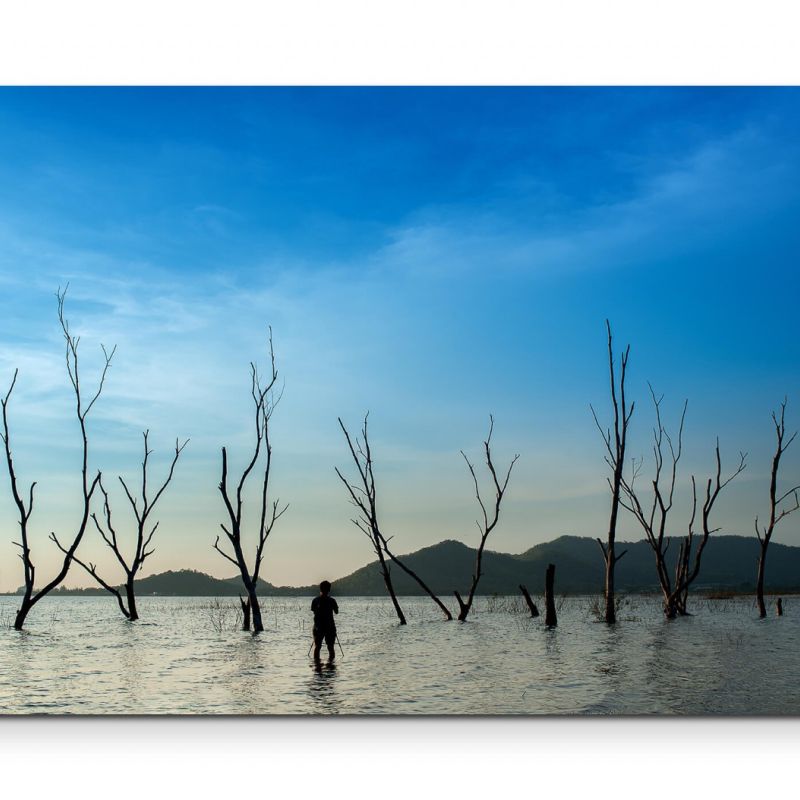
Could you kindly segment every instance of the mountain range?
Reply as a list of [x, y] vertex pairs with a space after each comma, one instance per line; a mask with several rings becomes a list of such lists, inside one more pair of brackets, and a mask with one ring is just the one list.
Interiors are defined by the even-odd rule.
[[[603, 586], [603, 561], [597, 542], [587, 537], [561, 536], [552, 541], [537, 545], [518, 555], [489, 551], [484, 551], [480, 595], [516, 594], [521, 582], [535, 595], [543, 592], [545, 571], [549, 562], [556, 565], [556, 593], [601, 593]], [[754, 587], [759, 544], [755, 538], [720, 534], [709, 539], [695, 588], [747, 591]], [[447, 540], [400, 557], [404, 563], [420, 575], [436, 594], [449, 597], [455, 589], [468, 591], [477, 550], [457, 541]], [[226, 579], [215, 578], [204, 573], [188, 569], [157, 574], [136, 581], [138, 595], [191, 596], [234, 596], [241, 593], [241, 581], [238, 576]], [[653, 553], [645, 540], [635, 542], [617, 542], [617, 552], [628, 550], [617, 566], [616, 583], [618, 591], [657, 591]], [[800, 547], [771, 543], [767, 565], [767, 589], [784, 591], [800, 589]], [[376, 560], [348, 575], [332, 581], [334, 593], [340, 596], [383, 595], [385, 590]], [[278, 587], [260, 579], [259, 594], [263, 596], [284, 596], [316, 594], [317, 586]], [[417, 595], [423, 593], [417, 583], [395, 566], [391, 575], [398, 595]], [[57, 590], [59, 594], [103, 595], [103, 589], [94, 588]], [[674, 540], [668, 550], [668, 563], [673, 564], [679, 548], [679, 540]]]

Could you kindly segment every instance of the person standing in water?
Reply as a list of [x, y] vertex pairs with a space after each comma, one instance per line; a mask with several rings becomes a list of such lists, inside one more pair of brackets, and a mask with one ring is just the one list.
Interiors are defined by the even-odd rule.
[[324, 639], [328, 650], [330, 663], [334, 661], [335, 657], [336, 627], [334, 616], [339, 610], [335, 599], [330, 596], [331, 586], [330, 581], [322, 581], [319, 586], [320, 593], [312, 602], [311, 607], [314, 617], [313, 637], [314, 641], [314, 660], [319, 663], [322, 644]]

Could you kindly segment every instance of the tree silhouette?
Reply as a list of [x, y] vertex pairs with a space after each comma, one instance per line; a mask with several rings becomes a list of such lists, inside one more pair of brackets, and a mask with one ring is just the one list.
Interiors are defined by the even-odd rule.
[[[109, 497], [101, 479], [97, 482], [104, 499], [103, 507], [104, 523], [100, 522], [95, 513], [90, 514], [95, 526], [106, 545], [111, 549], [125, 574], [124, 599], [119, 588], [109, 583], [99, 575], [95, 564], [83, 561], [73, 554], [73, 560], [86, 570], [100, 586], [116, 597], [122, 614], [131, 621], [139, 620], [134, 584], [137, 575], [147, 558], [154, 552], [154, 548], [148, 549], [159, 524], [158, 520], [149, 530], [150, 515], [172, 479], [178, 459], [188, 440], [181, 445], [176, 439], [174, 455], [166, 478], [152, 499], [147, 496], [148, 459], [152, 452], [148, 447], [149, 430], [143, 434], [144, 444], [144, 454], [142, 464], [141, 496], [137, 499], [132, 494], [123, 478], [118, 477], [128, 500], [136, 522], [136, 544], [133, 557], [129, 562], [123, 554], [114, 525]], [[137, 503], [141, 499], [141, 509]]]
[[[437, 605], [448, 620], [452, 620], [451, 612], [418, 574], [390, 550], [388, 543], [393, 537], [386, 537], [382, 534], [377, 518], [377, 511], [373, 514], [369, 507], [369, 492], [375, 493], [374, 477], [371, 450], [368, 440], [367, 423], [367, 413], [362, 430], [363, 449], [358, 439], [354, 448], [352, 441], [340, 418], [339, 423], [344, 433], [361, 478], [361, 486], [351, 485], [336, 468], [337, 474], [347, 488], [351, 496], [351, 500], [360, 512], [360, 520], [352, 520], [367, 536], [373, 544], [377, 541], [384, 554], [403, 571], [412, 578]], [[374, 527], [371, 521], [374, 517]], [[390, 594], [394, 593], [392, 587]]]
[[[365, 416], [360, 438], [353, 441], [341, 418], [337, 419], [343, 432], [359, 476], [358, 482], [354, 483], [345, 478], [337, 466], [335, 471], [349, 493], [352, 504], [358, 509], [358, 516], [351, 521], [369, 540], [378, 558], [380, 571], [400, 624], [405, 625], [406, 619], [398, 600], [394, 589], [389, 566], [386, 562], [384, 553], [388, 554], [392, 560], [400, 565], [399, 561], [389, 553], [387, 545], [388, 541], [381, 532], [377, 512], [377, 495], [374, 474], [372, 456], [368, 435], [368, 412]], [[406, 567], [403, 567], [406, 572], [416, 579], [434, 600], [444, 607], [422, 581]]]
[[695, 524], [697, 513], [697, 488], [695, 476], [691, 475], [692, 494], [693, 498], [692, 511], [687, 534], [682, 540], [676, 565], [674, 594], [677, 611], [681, 615], [686, 615], [689, 588], [699, 574], [702, 556], [710, 535], [719, 531], [720, 527], [710, 528], [710, 519], [712, 511], [721, 491], [731, 483], [746, 467], [746, 453], [740, 453], [740, 460], [735, 470], [726, 478], [722, 479], [722, 463], [718, 438], [715, 447], [716, 470], [714, 476], [707, 479], [705, 497], [701, 511], [701, 527], [700, 538], [692, 561], [693, 548], [695, 541]]
[[[760, 547], [757, 575], [756, 596], [759, 613], [759, 617], [763, 618], [767, 615], [764, 600], [764, 585], [767, 551], [776, 526], [786, 517], [800, 508], [800, 485], [794, 486], [778, 497], [777, 492], [777, 483], [780, 464], [783, 455], [795, 438], [797, 433], [792, 434], [787, 441], [785, 437], [785, 408], [788, 401], [784, 400], [780, 408], [780, 418], [773, 411], [772, 418], [776, 435], [776, 448], [772, 463], [769, 494], [770, 502], [770, 513], [768, 522], [760, 528], [758, 517], [755, 518], [755, 529]], [[782, 507], [783, 502], [792, 497], [795, 504]]]
[[[272, 449], [270, 439], [270, 422], [274, 410], [281, 398], [282, 392], [276, 397], [273, 393], [278, 374], [276, 370], [271, 327], [269, 333], [269, 350], [271, 373], [266, 385], [262, 387], [256, 364], [251, 362], [251, 396], [253, 400], [256, 436], [252, 456], [243, 471], [237, 485], [234, 498], [229, 494], [227, 448], [222, 447], [222, 473], [219, 487], [228, 517], [228, 525], [221, 522], [220, 526], [234, 552], [232, 557], [219, 546], [219, 535], [213, 546], [222, 556], [236, 566], [240, 573], [247, 599], [241, 601], [244, 614], [243, 630], [249, 630], [251, 615], [253, 631], [257, 633], [263, 631], [263, 623], [257, 592], [257, 585], [263, 558], [264, 546], [277, 521], [288, 508], [288, 503], [281, 508], [278, 499], [271, 500], [269, 494], [272, 460]], [[257, 463], [262, 450], [265, 454], [261, 490], [258, 535], [253, 570], [249, 568], [243, 549], [243, 501], [242, 494], [247, 480]]]
[[96, 391], [88, 402], [85, 401], [80, 380], [78, 350], [80, 337], [71, 336], [68, 322], [64, 315], [64, 303], [67, 290], [57, 290], [58, 317], [65, 342], [65, 354], [67, 371], [75, 396], [75, 409], [81, 433], [82, 446], [81, 489], [82, 510], [79, 523], [67, 547], [62, 546], [54, 531], [49, 537], [61, 550], [64, 556], [62, 565], [55, 577], [40, 589], [35, 588], [36, 569], [32, 559], [30, 547], [29, 521], [33, 510], [35, 481], [30, 485], [27, 502], [21, 496], [13, 463], [8, 417], [8, 406], [19, 373], [16, 369], [10, 387], [2, 401], [3, 431], [1, 435], [5, 448], [6, 460], [14, 501], [18, 510], [20, 530], [20, 541], [14, 543], [21, 551], [19, 555], [23, 563], [24, 585], [21, 604], [15, 617], [14, 629], [21, 630], [31, 609], [44, 597], [61, 584], [67, 575], [77, 549], [83, 538], [89, 519], [92, 496], [101, 479], [100, 472], [90, 481], [88, 471], [88, 438], [86, 422], [88, 416], [102, 392], [108, 370], [115, 352], [115, 347], [109, 352], [101, 345], [105, 361]]
[[[695, 476], [691, 477], [693, 503], [687, 535], [682, 539], [672, 582], [666, 560], [670, 540], [666, 535], [668, 516], [673, 507], [678, 465], [682, 454], [684, 424], [688, 401], [684, 403], [679, 425], [676, 443], [664, 427], [661, 415], [662, 396], [658, 398], [650, 385], [650, 391], [656, 415], [656, 425], [653, 430], [654, 476], [651, 481], [653, 493], [648, 509], [636, 488], [636, 480], [640, 472], [642, 462], [633, 464], [630, 479], [622, 478], [620, 504], [634, 515], [642, 528], [655, 557], [657, 574], [662, 594], [663, 612], [668, 619], [673, 619], [678, 615], [685, 615], [689, 588], [699, 573], [703, 553], [710, 534], [720, 529], [710, 527], [710, 515], [719, 494], [745, 467], [745, 455], [741, 453], [738, 467], [729, 477], [723, 480], [721, 474], [722, 467], [718, 440], [716, 444], [716, 476], [707, 480], [705, 500], [701, 512], [702, 534], [692, 562], [691, 558], [695, 541], [695, 523], [697, 516], [697, 493]], [[669, 453], [669, 464], [665, 468], [666, 448]]]
[[[636, 480], [640, 473], [642, 462], [633, 462], [630, 480], [622, 476], [621, 485], [623, 493], [619, 502], [637, 519], [655, 556], [657, 574], [662, 593], [663, 609], [667, 618], [672, 619], [677, 615], [677, 605], [666, 560], [671, 539], [665, 538], [668, 516], [673, 507], [678, 465], [682, 454], [683, 433], [688, 401], [684, 402], [677, 437], [677, 446], [664, 426], [661, 417], [661, 404], [664, 396], [656, 397], [653, 387], [648, 384], [656, 415], [656, 425], [653, 430], [653, 450], [655, 470], [651, 482], [653, 493], [650, 508], [646, 510], [635, 487]], [[665, 441], [669, 451], [669, 467], [665, 470]]]
[[493, 418], [490, 414], [490, 423], [488, 437], [484, 442], [484, 451], [487, 468], [492, 480], [495, 495], [494, 506], [490, 515], [482, 498], [474, 467], [463, 450], [461, 453], [467, 465], [473, 481], [476, 498], [481, 511], [481, 518], [475, 522], [481, 534], [470, 588], [466, 603], [458, 591], [453, 591], [459, 605], [458, 621], [465, 621], [470, 613], [474, 598], [482, 573], [481, 568], [484, 548], [489, 535], [498, 523], [501, 504], [508, 484], [511, 472], [519, 457], [518, 453], [513, 457], [503, 480], [499, 479], [491, 456], [491, 439], [493, 431]]
[[621, 357], [621, 370], [618, 388], [615, 372], [611, 326], [606, 319], [611, 396], [614, 415], [613, 439], [611, 429], [603, 429], [592, 405], [590, 407], [595, 423], [603, 438], [607, 453], [605, 460], [613, 472], [608, 482], [612, 498], [608, 532], [605, 545], [599, 537], [597, 541], [602, 552], [605, 565], [605, 607], [604, 618], [606, 623], [611, 624], [616, 623], [615, 584], [615, 568], [618, 561], [625, 555], [625, 550], [617, 556], [615, 546], [616, 530], [622, 485], [628, 428], [635, 404], [627, 405], [625, 393], [625, 382], [630, 349], [629, 344]]

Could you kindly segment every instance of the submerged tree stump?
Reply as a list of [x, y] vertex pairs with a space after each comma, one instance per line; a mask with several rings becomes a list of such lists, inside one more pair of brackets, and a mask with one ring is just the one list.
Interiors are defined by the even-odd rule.
[[520, 583], [519, 588], [525, 600], [530, 611], [531, 617], [534, 618], [541, 616], [536, 605], [533, 601], [525, 585], [521, 584]]
[[554, 582], [555, 564], [549, 564], [546, 571], [545, 586], [545, 625], [548, 627], [557, 627], [557, 617], [554, 599]]
[[251, 625], [251, 607], [249, 597], [247, 601], [239, 597], [243, 616], [243, 620], [242, 631], [250, 631]]
[[783, 614], [783, 609], [782, 598], [778, 597], [776, 601], [776, 608], [777, 616], [782, 616]]

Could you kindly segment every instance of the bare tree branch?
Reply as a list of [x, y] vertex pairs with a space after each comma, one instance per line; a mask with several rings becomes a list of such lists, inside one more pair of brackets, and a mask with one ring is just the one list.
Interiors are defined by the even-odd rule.
[[458, 619], [462, 621], [466, 620], [470, 612], [481, 575], [482, 559], [485, 545], [489, 535], [498, 523], [501, 504], [514, 466], [519, 457], [519, 453], [513, 457], [502, 481], [499, 478], [493, 462], [491, 450], [491, 441], [494, 424], [493, 418], [490, 414], [490, 423], [488, 436], [484, 442], [484, 452], [487, 469], [490, 475], [494, 490], [495, 498], [493, 510], [490, 518], [486, 505], [483, 500], [474, 467], [462, 450], [461, 453], [467, 464], [472, 480], [477, 500], [482, 513], [483, 523], [477, 522], [481, 537], [477, 551], [471, 586], [466, 603], [458, 592], [454, 592], [460, 609]]
[[110, 353], [103, 347], [104, 363], [97, 389], [84, 409], [80, 380], [78, 350], [79, 338], [70, 335], [69, 324], [63, 312], [67, 288], [56, 293], [58, 317], [65, 343], [65, 358], [68, 376], [74, 391], [76, 414], [80, 426], [82, 446], [81, 482], [82, 494], [82, 513], [75, 532], [68, 546], [57, 545], [65, 557], [56, 576], [36, 592], [34, 585], [35, 572], [29, 548], [28, 523], [33, 507], [35, 481], [29, 489], [27, 509], [21, 498], [18, 489], [11, 451], [7, 408], [17, 377], [16, 371], [10, 387], [2, 401], [3, 421], [3, 440], [6, 452], [6, 461], [15, 503], [18, 509], [21, 534], [21, 556], [24, 572], [24, 586], [21, 604], [15, 618], [14, 627], [18, 630], [22, 629], [28, 614], [35, 604], [61, 584], [66, 576], [84, 535], [90, 515], [90, 507], [93, 494], [100, 480], [100, 472], [90, 481], [88, 462], [89, 451], [86, 421], [90, 411], [101, 394], [116, 348], [112, 348]]
[[[776, 526], [785, 518], [800, 509], [799, 486], [794, 486], [778, 497], [777, 486], [781, 460], [784, 454], [796, 437], [797, 431], [786, 440], [785, 415], [787, 401], [785, 397], [781, 404], [779, 417], [773, 410], [772, 417], [776, 440], [776, 447], [772, 462], [769, 491], [770, 511], [768, 522], [759, 532], [758, 516], [755, 520], [755, 527], [760, 547], [760, 552], [757, 575], [756, 598], [760, 618], [766, 617], [766, 608], [764, 598], [765, 571], [768, 548]], [[794, 504], [781, 508], [781, 504], [791, 495], [794, 499]]]
[[[617, 380], [610, 322], [606, 319], [609, 379], [614, 423], [612, 429], [604, 429], [600, 423], [594, 408], [590, 405], [591, 412], [596, 425], [601, 434], [607, 453], [605, 460], [612, 472], [612, 477], [608, 481], [612, 499], [606, 545], [601, 545], [605, 566], [605, 621], [610, 624], [616, 622], [615, 583], [615, 566], [618, 560], [615, 553], [616, 530], [619, 506], [629, 507], [638, 518], [637, 501], [630, 485], [624, 482], [624, 469], [628, 428], [636, 403], [628, 404], [625, 389], [630, 348], [629, 344], [621, 355], [619, 380]], [[627, 505], [620, 502], [624, 492], [627, 496]], [[629, 491], [624, 490], [626, 485]]]
[[[102, 538], [112, 551], [125, 574], [125, 584], [126, 602], [119, 598], [120, 606], [125, 616], [132, 621], [139, 619], [135, 590], [135, 580], [145, 561], [155, 550], [148, 549], [159, 524], [157, 520], [147, 534], [150, 517], [158, 501], [172, 480], [180, 454], [188, 443], [188, 439], [182, 444], [176, 439], [174, 452], [167, 475], [151, 502], [148, 497], [148, 480], [149, 458], [153, 452], [149, 447], [149, 429], [143, 432], [143, 454], [141, 470], [141, 494], [138, 498], [134, 496], [123, 477], [118, 475], [118, 480], [124, 491], [134, 516], [136, 533], [135, 548], [130, 560], [123, 554], [112, 519], [112, 514], [109, 496], [101, 480], [98, 483], [104, 499], [103, 507], [105, 526], [101, 525], [95, 513], [91, 515], [96, 527]], [[98, 575], [96, 570], [89, 571], [100, 585], [115, 595], [117, 591], [108, 589], [109, 583]], [[141, 510], [138, 504], [141, 499]]]
[[[653, 405], [656, 423], [653, 432], [653, 445], [654, 475], [651, 481], [652, 497], [648, 508], [643, 503], [635, 486], [635, 480], [641, 469], [641, 461], [638, 468], [634, 467], [630, 481], [623, 476], [620, 483], [621, 491], [620, 504], [633, 515], [641, 527], [655, 557], [657, 575], [662, 593], [664, 614], [670, 619], [675, 617], [678, 612], [678, 606], [666, 562], [666, 554], [670, 541], [665, 538], [668, 516], [673, 506], [678, 466], [682, 452], [683, 436], [688, 400], [684, 403], [678, 426], [677, 445], [664, 426], [661, 413], [663, 395], [657, 396], [651, 384], [648, 384]], [[664, 474], [665, 450], [668, 450], [670, 463], [666, 478]]]
[[[219, 536], [213, 548], [238, 567], [247, 596], [247, 605], [248, 612], [245, 616], [245, 629], [249, 631], [251, 614], [255, 633], [263, 631], [263, 623], [257, 589], [265, 545], [276, 523], [288, 508], [288, 503], [281, 507], [278, 500], [270, 500], [269, 489], [272, 466], [272, 449], [270, 439], [270, 423], [273, 413], [283, 394], [283, 388], [276, 397], [274, 390], [278, 376], [275, 359], [271, 326], [268, 337], [270, 365], [270, 377], [263, 386], [256, 364], [251, 362], [251, 397], [253, 401], [255, 440], [252, 453], [240, 476], [235, 492], [235, 505], [229, 494], [227, 449], [222, 447], [222, 472], [219, 488], [228, 517], [228, 525], [220, 525], [234, 552], [233, 558], [218, 547]], [[266, 453], [261, 485], [258, 534], [252, 571], [247, 562], [243, 548], [243, 523], [242, 519], [243, 493], [247, 481], [259, 460], [262, 451]]]
[[[377, 510], [377, 496], [368, 431], [368, 422], [369, 412], [365, 416], [362, 430], [363, 446], [358, 440], [354, 443], [342, 420], [338, 418], [339, 425], [345, 437], [351, 456], [359, 475], [360, 485], [350, 482], [336, 466], [334, 470], [347, 490], [353, 505], [357, 507], [361, 513], [361, 519], [351, 521], [368, 537], [378, 558], [380, 572], [384, 580], [384, 584], [391, 599], [400, 624], [405, 626], [406, 620], [396, 595], [391, 577], [390, 569], [384, 556], [385, 538], [381, 535]], [[406, 568], [401, 567], [422, 585], [421, 580]], [[439, 598], [428, 592], [437, 603]], [[390, 555], [390, 559], [401, 565]]]

